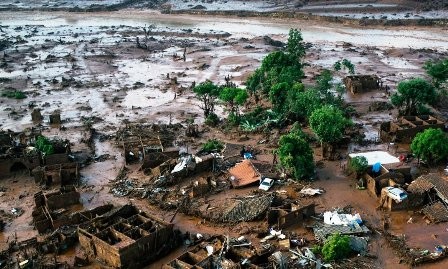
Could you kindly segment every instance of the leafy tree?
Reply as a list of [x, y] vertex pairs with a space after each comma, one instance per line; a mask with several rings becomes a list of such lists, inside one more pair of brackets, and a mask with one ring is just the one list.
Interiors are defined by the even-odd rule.
[[350, 240], [349, 236], [345, 235], [341, 235], [337, 233], [330, 236], [325, 242], [321, 251], [325, 260], [328, 261], [332, 261], [346, 258], [350, 255], [352, 251], [350, 245]]
[[425, 80], [421, 78], [413, 78], [415, 79], [401, 81], [398, 85], [397, 90], [398, 91], [391, 96], [391, 101], [394, 106], [404, 109], [400, 111], [405, 115], [417, 115], [424, 106], [426, 104], [430, 104], [436, 100], [437, 94], [434, 87], [430, 83]]
[[200, 100], [201, 100], [202, 104], [200, 107], [204, 112], [204, 117], [208, 117], [211, 113], [214, 113], [214, 109], [216, 101], [216, 99], [219, 95], [220, 90], [218, 86], [214, 84], [210, 81], [206, 81], [202, 83], [193, 88], [193, 91]]
[[298, 60], [304, 57], [305, 55], [306, 50], [305, 49], [305, 45], [303, 41], [302, 35], [300, 31], [296, 29], [290, 29], [289, 34], [287, 45], [287, 49], [288, 53], [292, 55]]
[[357, 175], [361, 175], [362, 174], [367, 170], [368, 166], [368, 161], [366, 157], [362, 156], [356, 156], [350, 160], [350, 167]]
[[228, 104], [231, 114], [233, 114], [238, 116], [239, 114], [239, 106], [243, 105], [246, 101], [248, 97], [248, 94], [246, 90], [239, 88], [225, 88], [220, 92], [219, 97], [220, 99]]
[[298, 180], [311, 178], [314, 174], [313, 152], [309, 144], [301, 131], [293, 131], [288, 134], [281, 136], [279, 142], [279, 148], [277, 149], [277, 153], [279, 157], [280, 165], [285, 169], [287, 173], [294, 176]]
[[331, 144], [339, 141], [343, 136], [345, 128], [350, 124], [349, 120], [343, 116], [342, 110], [330, 105], [326, 105], [316, 110], [311, 114], [309, 120], [310, 126], [313, 131], [318, 137], [322, 144], [325, 143]]
[[202, 145], [201, 150], [205, 152], [219, 152], [223, 150], [224, 146], [224, 144], [220, 141], [216, 139], [211, 139]]
[[281, 82], [276, 84], [272, 86], [271, 90], [269, 93], [269, 98], [273, 106], [273, 110], [277, 112], [282, 112], [284, 111], [286, 107], [285, 107], [287, 100], [288, 90], [289, 92], [290, 88], [289, 84], [285, 82]]
[[37, 139], [35, 145], [37, 149], [46, 155], [50, 155], [54, 153], [54, 148], [53, 144], [47, 137], [40, 135]]
[[424, 68], [429, 76], [431, 76], [434, 86], [439, 89], [442, 84], [447, 82], [448, 80], [448, 58], [433, 62], [429, 61], [425, 63]]
[[421, 159], [428, 162], [436, 162], [444, 160], [448, 157], [448, 138], [447, 134], [440, 129], [436, 129], [430, 128], [416, 135], [412, 142], [411, 147], [412, 152], [417, 156], [419, 160]]
[[319, 91], [315, 89], [307, 89], [309, 90], [302, 91], [296, 90], [292, 90], [288, 92], [288, 108], [292, 118], [297, 119], [307, 119], [311, 115], [313, 111], [322, 106], [322, 102]]
[[343, 68], [348, 70], [350, 74], [355, 74], [355, 65], [350, 61], [346, 59], [343, 59], [342, 62], [340, 61], [335, 62], [335, 64], [333, 66], [336, 71], [340, 71]]

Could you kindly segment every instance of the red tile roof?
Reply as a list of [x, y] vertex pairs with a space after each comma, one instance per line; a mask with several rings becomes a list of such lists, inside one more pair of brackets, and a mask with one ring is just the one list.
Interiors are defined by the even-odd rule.
[[230, 176], [231, 174], [231, 184], [236, 188], [249, 185], [260, 181], [261, 177], [261, 176], [258, 172], [253, 165], [251, 161], [246, 159], [241, 162], [237, 164], [229, 170]]

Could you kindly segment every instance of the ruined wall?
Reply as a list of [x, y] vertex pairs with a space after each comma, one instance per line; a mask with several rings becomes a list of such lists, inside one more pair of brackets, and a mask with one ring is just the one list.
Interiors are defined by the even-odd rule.
[[291, 211], [289, 211], [282, 209], [269, 212], [268, 220], [270, 225], [276, 223], [279, 229], [283, 229], [293, 225], [301, 224], [305, 218], [311, 216], [315, 216], [315, 203], [309, 205], [298, 208], [296, 205], [291, 205], [292, 207]]
[[61, 153], [57, 154], [54, 154], [48, 155], [43, 158], [44, 162], [44, 165], [48, 165], [61, 164], [70, 162], [69, 159], [68, 154], [66, 153]]
[[14, 173], [14, 166], [20, 165], [24, 165], [26, 167], [27, 173], [31, 174], [31, 170], [40, 165], [40, 160], [39, 156], [17, 158], [11, 157], [13, 158], [6, 158], [6, 155], [5, 158], [1, 158], [0, 161], [0, 178], [7, 177]]
[[73, 190], [74, 191], [63, 193], [56, 193], [46, 196], [46, 200], [47, 206], [50, 210], [54, 210], [67, 207], [79, 203], [80, 195], [81, 194], [75, 190], [77, 189]]

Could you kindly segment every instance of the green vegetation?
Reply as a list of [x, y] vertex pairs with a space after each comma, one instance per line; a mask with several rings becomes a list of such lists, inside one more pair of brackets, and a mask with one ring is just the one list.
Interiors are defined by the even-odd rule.
[[216, 126], [219, 122], [219, 117], [214, 113], [208, 113], [210, 114], [206, 117], [205, 122], [205, 124], [211, 126]]
[[333, 106], [329, 105], [324, 106], [315, 110], [311, 115], [309, 119], [310, 126], [313, 131], [318, 137], [321, 143], [324, 144], [324, 143], [331, 144], [338, 142], [343, 136], [346, 127], [348, 127], [351, 123], [349, 119], [345, 118], [341, 110]]
[[404, 115], [417, 115], [428, 111], [424, 104], [430, 104], [434, 102], [437, 98], [437, 94], [434, 86], [425, 80], [421, 78], [413, 78], [415, 79], [401, 81], [398, 85], [397, 89], [397, 93], [395, 93], [391, 96], [391, 100], [392, 104], [400, 109], [400, 113]]
[[343, 61], [337, 61], [333, 66], [336, 71], [339, 71], [343, 69], [343, 68], [348, 70], [349, 73], [353, 75], [354, 73], [355, 75], [355, 68], [354, 64], [350, 61], [346, 59], [341, 60]]
[[54, 153], [54, 146], [53, 144], [47, 137], [40, 135], [37, 139], [35, 144], [36, 148], [44, 154], [46, 155], [50, 155]]
[[424, 69], [426, 70], [428, 75], [432, 78], [433, 83], [436, 88], [441, 89], [441, 86], [447, 83], [448, 81], [448, 58], [433, 62], [429, 61], [424, 65]]
[[25, 93], [21, 91], [15, 90], [6, 90], [8, 91], [4, 91], [2, 94], [3, 97], [18, 99], [25, 99], [27, 97]]
[[305, 136], [301, 130], [292, 130], [289, 134], [281, 136], [279, 142], [279, 147], [277, 151], [278, 156], [281, 167], [284, 168], [287, 174], [294, 176], [294, 178], [298, 180], [309, 179], [314, 177], [314, 171], [313, 152], [308, 142], [305, 138]]
[[220, 99], [226, 103], [230, 112], [230, 115], [232, 115], [238, 119], [239, 117], [239, 107], [245, 103], [248, 97], [248, 94], [246, 90], [239, 88], [230, 88], [226, 87], [221, 90], [219, 95], [219, 99]]
[[350, 169], [356, 173], [358, 177], [360, 175], [361, 175], [367, 170], [368, 166], [368, 162], [365, 156], [356, 156], [350, 160]]
[[218, 86], [214, 84], [210, 81], [206, 81], [193, 88], [193, 91], [201, 102], [202, 102], [202, 105], [200, 106], [204, 113], [204, 117], [206, 118], [212, 113], [214, 113], [214, 109], [216, 101], [219, 95], [220, 90]]
[[419, 160], [421, 159], [430, 163], [436, 162], [444, 160], [448, 158], [448, 135], [440, 129], [436, 129], [430, 128], [416, 135], [412, 142], [411, 147], [412, 152], [416, 155]]
[[216, 139], [211, 139], [202, 145], [202, 146], [201, 150], [205, 152], [219, 152], [223, 150], [224, 146], [224, 144], [220, 141]]
[[326, 240], [322, 248], [322, 254], [325, 261], [331, 261], [343, 259], [347, 257], [351, 254], [352, 251], [350, 245], [350, 239], [348, 235], [333, 234]]

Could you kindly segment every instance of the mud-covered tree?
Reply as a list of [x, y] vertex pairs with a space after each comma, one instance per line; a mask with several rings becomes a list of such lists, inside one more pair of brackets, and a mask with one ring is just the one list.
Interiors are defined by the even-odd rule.
[[[310, 126], [313, 131], [317, 136], [323, 148], [324, 149], [328, 147], [329, 148], [330, 156], [331, 158], [332, 147], [334, 144], [342, 139], [345, 129], [345, 128], [349, 126], [351, 122], [346, 118], [344, 116], [341, 110], [331, 105], [326, 105], [322, 107], [315, 110], [311, 115], [309, 119]], [[325, 156], [326, 150], [323, 150]]]
[[214, 113], [215, 104], [220, 92], [220, 88], [216, 85], [214, 84], [210, 81], [206, 81], [202, 83], [193, 88], [193, 92], [195, 93], [197, 97], [202, 103], [200, 106], [204, 113], [204, 117], [207, 118], [209, 115]]
[[238, 117], [239, 115], [239, 107], [245, 103], [247, 101], [248, 95], [247, 91], [245, 89], [237, 88], [226, 88], [222, 89], [219, 95], [219, 99], [225, 102], [228, 106], [230, 113]]
[[279, 146], [276, 153], [277, 153], [279, 160], [280, 166], [285, 170], [287, 174], [292, 175], [295, 179], [300, 180], [309, 179], [314, 176], [314, 171], [313, 152], [308, 142], [305, 138], [304, 134], [299, 130], [292, 130], [289, 134], [281, 136], [279, 142]]
[[416, 155], [419, 160], [423, 160], [430, 163], [433, 163], [447, 159], [448, 155], [448, 135], [440, 129], [431, 128], [417, 134], [413, 140], [411, 145], [411, 149], [414, 155]]
[[392, 104], [400, 109], [400, 113], [404, 115], [418, 115], [420, 112], [428, 110], [425, 106], [427, 104], [432, 104], [436, 100], [437, 96], [434, 86], [427, 81], [421, 78], [416, 78], [402, 81], [398, 84], [397, 90], [398, 91], [391, 96], [391, 100]]
[[432, 78], [433, 83], [436, 88], [441, 89], [441, 86], [447, 83], [448, 83], [448, 58], [437, 61], [429, 61], [425, 63], [424, 68], [429, 76]]

